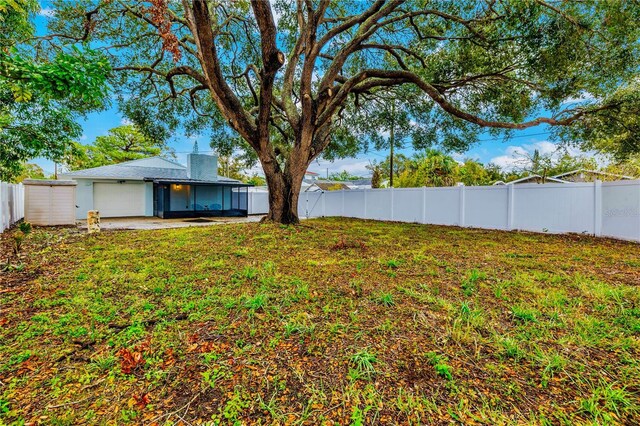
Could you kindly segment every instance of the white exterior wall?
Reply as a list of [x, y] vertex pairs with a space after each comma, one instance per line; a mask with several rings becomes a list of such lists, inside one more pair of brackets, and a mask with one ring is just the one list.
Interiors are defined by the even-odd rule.
[[[103, 183], [113, 182], [113, 180], [97, 180], [93, 179], [73, 178], [77, 183], [76, 198], [75, 205], [77, 206], [76, 211], [76, 219], [87, 219], [87, 211], [95, 209], [94, 202], [94, 183]], [[144, 182], [145, 187], [144, 216], [153, 217], [153, 182]], [[132, 182], [143, 183], [139, 181], [124, 181], [130, 183]]]
[[[581, 233], [640, 242], [640, 180], [628, 181], [558, 184], [533, 184], [467, 187], [366, 189], [356, 190], [305, 192], [300, 194], [298, 210], [300, 217], [338, 216], [371, 219], [473, 227], [489, 229], [514, 230], [555, 233]], [[268, 210], [268, 193], [249, 192], [249, 214], [266, 214]]]
[[93, 181], [88, 179], [75, 179], [77, 183], [76, 192], [76, 219], [87, 219], [87, 213], [89, 210], [93, 210]]

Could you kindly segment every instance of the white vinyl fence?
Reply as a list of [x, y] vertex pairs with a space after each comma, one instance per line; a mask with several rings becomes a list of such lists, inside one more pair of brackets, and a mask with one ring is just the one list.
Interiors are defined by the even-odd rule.
[[[553, 233], [581, 233], [640, 242], [640, 180], [630, 181], [560, 184], [525, 184], [517, 185], [425, 188], [400, 188], [314, 192], [301, 192], [298, 210], [300, 217], [342, 216], [370, 219], [508, 230], [522, 230]], [[249, 214], [265, 214], [268, 210], [268, 193], [249, 193]]]
[[24, 217], [24, 188], [22, 184], [12, 184], [0, 182], [0, 233]]

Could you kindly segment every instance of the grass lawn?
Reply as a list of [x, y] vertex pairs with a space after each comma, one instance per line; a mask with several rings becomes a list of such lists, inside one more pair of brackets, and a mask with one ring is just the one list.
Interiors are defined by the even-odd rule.
[[640, 245], [581, 236], [554, 236], [342, 219], [307, 220], [300, 227], [242, 224], [155, 231], [119, 231], [90, 236], [71, 230], [36, 229], [26, 242], [23, 261], [0, 275], [0, 424], [200, 424], [392, 424], [640, 424]]

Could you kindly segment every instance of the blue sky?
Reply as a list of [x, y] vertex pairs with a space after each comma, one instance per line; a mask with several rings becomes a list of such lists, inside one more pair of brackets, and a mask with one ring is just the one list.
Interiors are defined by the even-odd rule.
[[[460, 161], [466, 158], [472, 158], [485, 163], [493, 162], [507, 169], [518, 167], [522, 162], [523, 157], [537, 149], [542, 153], [552, 153], [558, 148], [548, 141], [549, 130], [547, 126], [540, 126], [515, 133], [508, 141], [488, 135], [481, 136], [480, 141], [463, 154], [454, 154], [455, 158]], [[327, 173], [339, 172], [345, 170], [353, 174], [365, 176], [370, 174], [365, 167], [372, 161], [382, 161], [388, 153], [381, 151], [371, 151], [352, 158], [343, 159], [332, 162], [320, 159], [311, 164], [309, 170], [319, 173], [323, 176]], [[80, 142], [86, 144], [92, 143], [96, 137], [107, 134], [108, 130], [126, 123], [116, 104], [107, 110], [90, 114], [85, 119], [80, 121], [83, 128], [83, 135]], [[209, 150], [207, 137], [188, 136], [184, 134], [176, 134], [167, 142], [175, 151], [179, 162], [186, 163], [186, 155], [192, 150], [195, 139], [199, 141], [200, 153]], [[45, 32], [47, 16], [54, 13], [48, 6], [46, 1], [41, 1], [43, 8], [40, 14], [36, 17], [36, 26], [39, 33]], [[54, 164], [49, 160], [40, 158], [32, 161], [42, 167], [46, 173], [53, 174]], [[413, 152], [410, 148], [397, 151], [410, 156]], [[252, 172], [261, 172], [258, 166]]]

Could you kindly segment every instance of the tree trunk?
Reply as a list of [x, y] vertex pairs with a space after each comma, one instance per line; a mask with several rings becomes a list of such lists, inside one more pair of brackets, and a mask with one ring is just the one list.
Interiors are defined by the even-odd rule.
[[[287, 177], [283, 175], [274, 177], [276, 178], [271, 180], [267, 174], [267, 180], [269, 188], [269, 212], [264, 220], [284, 224], [295, 224], [299, 223], [298, 210], [298, 202], [300, 189], [300, 185], [294, 186]], [[279, 181], [277, 185], [272, 185], [268, 183], [276, 180]]]
[[303, 178], [306, 171], [306, 164], [298, 164], [294, 167], [291, 166], [292, 161], [289, 162], [290, 165], [283, 172], [274, 157], [270, 156], [267, 158], [261, 158], [269, 193], [269, 213], [263, 220], [284, 224], [295, 224], [299, 223], [298, 210], [298, 205], [299, 195]]

